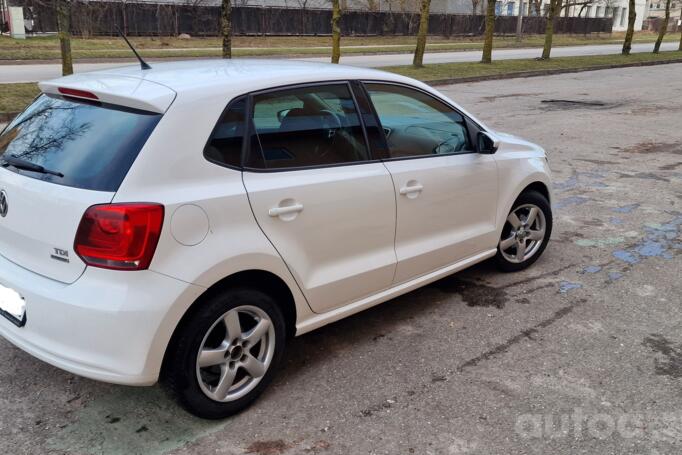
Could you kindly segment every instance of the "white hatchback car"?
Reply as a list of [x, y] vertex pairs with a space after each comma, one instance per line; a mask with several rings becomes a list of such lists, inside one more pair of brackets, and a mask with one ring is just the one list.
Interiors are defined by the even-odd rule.
[[187, 410], [204, 418], [223, 418], [249, 405], [270, 382], [282, 358], [286, 340], [385, 301], [493, 256], [503, 271], [521, 270], [538, 259], [548, 242], [552, 227], [550, 171], [542, 148], [515, 137], [494, 132], [430, 86], [395, 74], [344, 66], [280, 61], [210, 61], [155, 64], [152, 70], [128, 67], [66, 77], [39, 84], [43, 93], [0, 134], [0, 292], [0, 334], [25, 351], [59, 368], [97, 380], [130, 385], [154, 385], [160, 377]]

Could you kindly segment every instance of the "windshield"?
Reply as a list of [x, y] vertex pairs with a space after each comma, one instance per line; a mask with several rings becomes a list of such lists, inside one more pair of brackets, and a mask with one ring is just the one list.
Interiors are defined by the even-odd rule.
[[84, 102], [45, 95], [40, 95], [32, 105], [10, 123], [0, 136], [0, 164], [10, 170], [33, 178], [78, 188], [103, 191], [116, 191], [143, 146], [160, 119], [162, 115], [90, 102]]

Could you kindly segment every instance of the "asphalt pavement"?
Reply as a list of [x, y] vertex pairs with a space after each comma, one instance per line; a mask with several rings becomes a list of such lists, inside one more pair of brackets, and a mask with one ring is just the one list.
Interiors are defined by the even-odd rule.
[[682, 63], [651, 67], [629, 68], [445, 86], [439, 88], [494, 128], [520, 135], [545, 146], [554, 175], [555, 229], [545, 254], [533, 267], [520, 273], [502, 274], [486, 263], [291, 341], [281, 373], [257, 403], [240, 415], [218, 422], [201, 421], [184, 413], [158, 388], [133, 388], [96, 383], [50, 367], [0, 339], [0, 453], [15, 454], [143, 455], [180, 454], [335, 455], [573, 454], [678, 455], [682, 439], [682, 138], [679, 127], [682, 114]]

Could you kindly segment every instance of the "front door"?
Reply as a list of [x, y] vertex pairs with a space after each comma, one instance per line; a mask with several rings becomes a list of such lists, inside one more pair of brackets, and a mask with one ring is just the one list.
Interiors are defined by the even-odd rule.
[[243, 177], [253, 211], [261, 228], [285, 261], [314, 311], [325, 312], [387, 288], [392, 284], [396, 263], [394, 247], [396, 208], [391, 176], [381, 162], [370, 162], [366, 141], [348, 83], [337, 83], [278, 90], [257, 94], [252, 97], [252, 137]]
[[462, 115], [441, 101], [426, 93], [400, 85], [367, 83], [366, 88], [385, 133], [390, 157], [384, 162], [393, 177], [397, 203], [396, 254], [398, 262], [395, 279], [396, 284], [425, 274], [492, 248], [497, 244], [495, 221], [498, 185], [496, 163], [492, 156], [475, 153], [465, 121]]

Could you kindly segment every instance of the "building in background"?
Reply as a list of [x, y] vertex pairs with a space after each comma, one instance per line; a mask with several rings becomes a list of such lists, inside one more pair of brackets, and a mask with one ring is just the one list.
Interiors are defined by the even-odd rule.
[[[596, 0], [592, 1], [578, 0], [565, 0], [561, 13], [561, 17], [613, 18], [613, 31], [626, 31], [628, 22], [628, 0]], [[544, 15], [549, 7], [549, 0], [541, 0], [537, 2], [523, 2], [523, 12], [524, 16]], [[496, 8], [497, 15], [504, 16], [504, 15], [513, 16], [518, 14], [519, 2], [510, 0], [497, 1]], [[636, 0], [636, 7], [637, 17], [635, 27], [636, 31], [642, 30], [643, 21], [646, 17], [647, 0]], [[676, 0], [678, 4], [682, 4], [682, 0]]]
[[[419, 13], [421, 0], [341, 0], [342, 10], [356, 10], [378, 12], [410, 12]], [[242, 7], [270, 7], [304, 9], [332, 9], [331, 0], [232, 0], [233, 6]], [[431, 12], [436, 13], [459, 14], [472, 14], [472, 0], [431, 0]], [[123, 3], [134, 3], [171, 4], [201, 6], [221, 6], [222, 0], [117, 0]], [[473, 0], [477, 4], [484, 4], [486, 0]], [[482, 14], [483, 8], [477, 8]], [[21, 2], [21, 0], [8, 0], [10, 1]]]
[[[664, 17], [665, 13], [665, 7], [666, 3], [665, 0], [648, 0], [647, 5], [646, 3], [647, 8], [646, 15], [647, 18], [660, 18]], [[670, 18], [671, 22], [677, 22], [681, 18], [682, 14], [682, 0], [672, 0], [671, 3]]]

